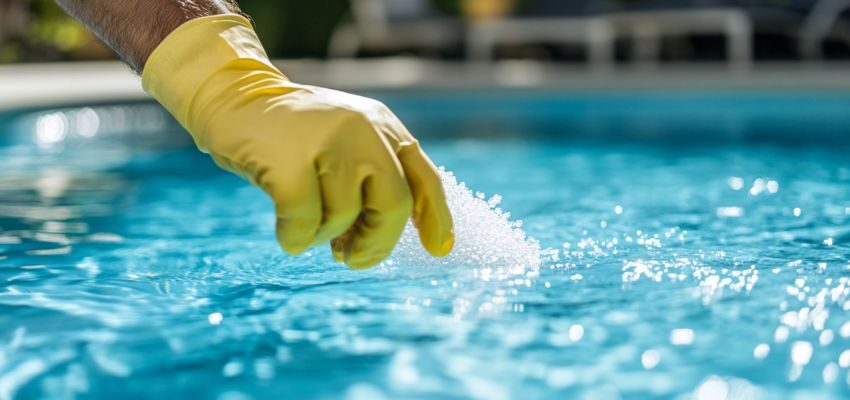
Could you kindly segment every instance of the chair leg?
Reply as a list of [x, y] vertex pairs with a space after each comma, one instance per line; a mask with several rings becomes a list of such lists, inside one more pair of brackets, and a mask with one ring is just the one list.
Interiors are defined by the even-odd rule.
[[751, 64], [753, 59], [752, 48], [752, 39], [753, 31], [752, 24], [748, 17], [743, 15], [737, 15], [728, 17], [725, 28], [728, 42], [727, 48], [729, 62], [733, 68], [748, 68]]
[[332, 58], [351, 58], [356, 57], [362, 46], [362, 40], [358, 31], [353, 25], [346, 24], [342, 26], [335, 31], [331, 38], [328, 49], [328, 56]]
[[660, 30], [656, 23], [651, 21], [637, 23], [633, 28], [634, 46], [632, 53], [633, 62], [641, 65], [648, 66], [654, 65], [659, 62], [661, 51], [661, 35]]
[[596, 69], [608, 69], [613, 66], [615, 57], [614, 52], [614, 34], [613, 29], [608, 23], [603, 20], [594, 20], [589, 23], [587, 31], [588, 59], [591, 66]]
[[835, 24], [841, 13], [850, 6], [850, 1], [846, 0], [818, 0], [809, 14], [806, 18], [800, 30], [799, 47], [799, 51], [803, 57], [811, 60], [821, 59], [823, 56], [821, 46], [824, 39]]
[[466, 56], [468, 61], [491, 62], [494, 60], [495, 46], [495, 39], [492, 31], [493, 29], [489, 22], [474, 22], [469, 26], [466, 41]]
[[470, 61], [491, 62], [494, 60], [495, 46], [495, 41], [492, 27], [490, 22], [478, 22], [471, 25], [467, 33], [466, 44], [467, 59]]

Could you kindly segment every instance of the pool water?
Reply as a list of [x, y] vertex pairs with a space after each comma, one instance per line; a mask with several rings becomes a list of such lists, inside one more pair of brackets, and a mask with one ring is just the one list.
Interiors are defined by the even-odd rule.
[[[445, 261], [425, 257], [410, 234], [385, 265], [361, 273], [336, 265], [325, 247], [296, 258], [283, 255], [274, 240], [272, 205], [259, 190], [218, 169], [164, 124], [151, 131], [163, 141], [136, 143], [145, 130], [128, 124], [129, 135], [107, 134], [108, 111], [87, 108], [58, 114], [36, 112], [15, 120], [0, 154], [0, 398], [145, 398], [492, 399], [840, 399], [850, 397], [850, 160], [842, 139], [821, 144], [781, 131], [782, 140], [694, 138], [695, 146], [648, 135], [646, 139], [556, 131], [558, 124], [548, 121], [540, 134], [486, 135], [487, 122], [447, 124], [437, 136], [420, 135], [430, 156], [453, 173], [444, 175], [458, 225], [458, 250]], [[703, 120], [696, 129], [726, 137], [741, 124], [706, 126]], [[686, 124], [671, 125], [662, 120], [650, 132], [686, 131]], [[430, 117], [409, 115], [416, 132], [427, 128]], [[83, 129], [96, 114], [99, 127]], [[846, 122], [835, 117], [823, 126]]]

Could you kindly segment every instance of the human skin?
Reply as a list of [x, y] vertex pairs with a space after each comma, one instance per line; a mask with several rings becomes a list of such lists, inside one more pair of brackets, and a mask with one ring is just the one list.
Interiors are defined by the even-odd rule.
[[67, 12], [82, 22], [121, 57], [136, 73], [141, 72], [149, 56], [162, 40], [175, 29], [187, 21], [201, 17], [229, 13], [240, 13], [238, 6], [233, 2], [225, 0], [56, 0]]

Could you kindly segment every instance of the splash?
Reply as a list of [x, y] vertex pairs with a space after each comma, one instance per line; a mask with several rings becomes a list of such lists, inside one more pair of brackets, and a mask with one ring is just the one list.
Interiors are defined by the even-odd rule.
[[475, 268], [482, 274], [491, 275], [495, 278], [520, 275], [537, 271], [541, 263], [541, 250], [539, 242], [524, 233], [521, 221], [512, 221], [509, 214], [498, 207], [502, 197], [496, 195], [487, 200], [482, 192], [474, 193], [463, 183], [458, 181], [452, 172], [440, 167], [440, 173], [449, 206], [453, 213], [456, 241], [453, 251], [449, 256], [437, 259], [429, 255], [421, 246], [418, 235], [412, 224], [408, 224], [404, 233], [394, 252], [383, 265], [467, 267]]

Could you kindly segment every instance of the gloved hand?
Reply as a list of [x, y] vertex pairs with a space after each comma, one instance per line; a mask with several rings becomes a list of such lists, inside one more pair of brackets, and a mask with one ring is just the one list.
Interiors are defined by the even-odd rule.
[[227, 14], [200, 18], [185, 23], [169, 35], [150, 56], [143, 71], [143, 87], [162, 103], [191, 134], [200, 150], [209, 153], [218, 165], [243, 177], [261, 188], [270, 195], [276, 206], [278, 240], [283, 249], [294, 255], [331, 239], [334, 258], [354, 268], [366, 268], [377, 264], [390, 254], [411, 215], [426, 249], [435, 256], [445, 256], [451, 251], [454, 241], [452, 220], [440, 179], [433, 164], [421, 150], [417, 141], [391, 111], [377, 101], [332, 90], [293, 83], [271, 64], [248, 20], [238, 15]]

